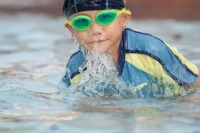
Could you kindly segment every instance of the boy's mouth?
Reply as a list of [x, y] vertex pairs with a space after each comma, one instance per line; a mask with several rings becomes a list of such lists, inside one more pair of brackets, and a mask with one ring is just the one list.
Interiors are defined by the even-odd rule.
[[97, 40], [89, 42], [89, 44], [93, 44], [97, 43], [97, 44], [107, 41], [105, 40]]

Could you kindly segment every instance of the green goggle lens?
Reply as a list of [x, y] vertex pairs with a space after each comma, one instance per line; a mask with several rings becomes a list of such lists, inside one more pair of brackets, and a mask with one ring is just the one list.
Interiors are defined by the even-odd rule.
[[103, 25], [108, 25], [112, 23], [117, 17], [117, 11], [113, 10], [107, 10], [109, 11], [105, 11], [99, 12], [96, 16], [96, 17], [95, 21], [100, 24]]
[[82, 15], [80, 16], [78, 16], [72, 19], [72, 24], [73, 28], [75, 28], [77, 30], [85, 30], [89, 28], [92, 23], [91, 19], [90, 18], [90, 17]]

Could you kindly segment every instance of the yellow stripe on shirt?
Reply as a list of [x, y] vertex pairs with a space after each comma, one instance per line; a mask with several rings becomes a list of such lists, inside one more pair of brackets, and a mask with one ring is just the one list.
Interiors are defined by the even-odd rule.
[[188, 61], [176, 48], [169, 45], [170, 44], [165, 43], [174, 54], [175, 55], [179, 58], [184, 65], [188, 67], [186, 68], [189, 68], [194, 74], [198, 75], [199, 71], [197, 66]]
[[73, 85], [78, 83], [81, 79], [82, 78], [84, 73], [79, 73], [81, 74], [78, 74], [71, 79], [70, 78], [70, 83]]
[[165, 71], [160, 63], [156, 60], [147, 55], [142, 54], [130, 53], [128, 55], [127, 53], [125, 58], [127, 62], [128, 62], [137, 68], [143, 71], [152, 76], [157, 78], [160, 82], [163, 82], [168, 89], [168, 91], [166, 88], [166, 93], [172, 93], [172, 90], [169, 90], [171, 89], [166, 86], [170, 85], [173, 85], [174, 90], [174, 94], [177, 95], [182, 93], [183, 92], [183, 88], [178, 85]]

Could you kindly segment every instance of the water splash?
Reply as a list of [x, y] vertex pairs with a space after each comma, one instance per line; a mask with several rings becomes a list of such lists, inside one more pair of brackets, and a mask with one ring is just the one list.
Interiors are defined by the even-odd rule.
[[131, 91], [118, 75], [118, 72], [113, 61], [112, 57], [111, 52], [103, 53], [99, 53], [98, 50], [100, 49], [99, 45], [96, 41], [94, 44], [94, 48], [93, 50], [89, 52], [90, 51], [85, 52], [86, 63], [85, 66], [80, 68], [79, 71], [82, 72], [84, 68], [87, 68], [84, 72], [83, 76], [77, 85], [73, 85], [67, 89], [67, 95], [71, 94], [80, 93], [88, 97], [105, 98], [115, 98], [128, 97], [133, 96], [132, 92]]

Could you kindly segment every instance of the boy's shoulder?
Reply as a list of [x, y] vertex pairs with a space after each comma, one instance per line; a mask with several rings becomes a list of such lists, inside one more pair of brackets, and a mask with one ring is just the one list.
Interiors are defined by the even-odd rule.
[[167, 48], [167, 47], [166, 43], [157, 37], [154, 36], [148, 33], [143, 32], [127, 28], [125, 31], [125, 33], [127, 44], [126, 48], [128, 49], [141, 50], [156, 50], [157, 51], [161, 50], [161, 51]]
[[158, 37], [151, 35], [153, 34], [148, 33], [133, 29], [127, 28], [125, 30], [127, 36], [129, 37], [133, 37], [137, 39], [153, 39], [163, 41], [158, 38]]

